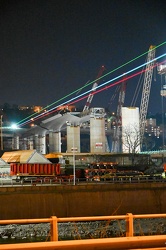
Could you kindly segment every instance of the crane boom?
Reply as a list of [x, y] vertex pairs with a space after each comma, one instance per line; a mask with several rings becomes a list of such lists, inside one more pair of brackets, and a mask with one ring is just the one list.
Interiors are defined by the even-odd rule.
[[144, 81], [143, 86], [142, 95], [140, 107], [140, 146], [142, 146], [142, 144], [145, 128], [146, 119], [148, 107], [150, 93], [152, 78], [154, 65], [155, 51], [155, 46], [153, 46], [151, 45], [149, 49], [147, 59], [147, 63], [145, 71]]
[[120, 92], [119, 95], [117, 111], [116, 117], [116, 121], [115, 121], [116, 123], [113, 137], [112, 148], [112, 152], [118, 152], [122, 151], [120, 149], [121, 142], [120, 144], [120, 138], [122, 122], [122, 108], [124, 104], [126, 89], [126, 83], [125, 78], [124, 80], [121, 84]]
[[83, 109], [83, 112], [89, 110], [90, 105], [92, 101], [94, 94], [95, 91], [97, 87], [100, 80], [101, 75], [102, 77], [103, 72], [105, 69], [104, 65], [103, 67], [102, 65], [97, 76], [96, 81], [93, 85], [92, 88], [91, 92], [88, 97], [85, 105]]

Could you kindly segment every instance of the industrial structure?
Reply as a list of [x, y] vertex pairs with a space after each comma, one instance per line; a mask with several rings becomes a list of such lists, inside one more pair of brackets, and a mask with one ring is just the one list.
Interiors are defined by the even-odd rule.
[[[161, 93], [160, 91], [161, 96], [162, 96], [166, 97], [166, 64], [159, 64], [157, 70], [158, 68], [158, 74], [162, 75], [161, 76]], [[163, 78], [164, 76], [164, 80]]]
[[112, 152], [121, 152], [122, 150], [121, 136], [122, 120], [122, 108], [124, 105], [126, 89], [126, 83], [125, 78], [124, 80], [121, 84], [120, 92], [119, 95], [117, 111], [115, 122], [114, 133], [113, 132], [112, 147]]
[[162, 100], [161, 99], [162, 107], [162, 122], [163, 126], [162, 130], [164, 131], [162, 131], [163, 137], [162, 136], [163, 141], [162, 139], [163, 148], [165, 148], [165, 129], [164, 114], [164, 98], [166, 98], [166, 64], [162, 64], [158, 65], [158, 74], [162, 75], [161, 76], [161, 89], [160, 93]]
[[[90, 148], [91, 152], [101, 152], [99, 153], [105, 152], [106, 145], [105, 117], [105, 108], [91, 108], [87, 115], [80, 117], [70, 112], [63, 115], [59, 114], [56, 115], [41, 122], [40, 124], [33, 127], [24, 133], [20, 134], [21, 137], [23, 137], [21, 149], [25, 150], [30, 149], [35, 149], [39, 152], [43, 154], [49, 153], [46, 150], [48, 145], [49, 149], [49, 152], [61, 152], [61, 132], [65, 131], [67, 138], [67, 147], [66, 152], [74, 152], [72, 151], [80, 152], [80, 131], [83, 125], [90, 121], [90, 128], [87, 130], [90, 131]], [[20, 146], [19, 139], [19, 133], [17, 132], [13, 138], [13, 149], [18, 150]]]
[[93, 97], [95, 93], [97, 87], [100, 81], [102, 75], [105, 69], [105, 68], [103, 65], [100, 69], [95, 82], [92, 87], [91, 93], [89, 94], [85, 105], [83, 109], [83, 112], [88, 111], [90, 107], [90, 105], [93, 99]]
[[[124, 107], [126, 88], [126, 78], [122, 81], [120, 89], [116, 117], [114, 120], [114, 126], [107, 126], [106, 115], [105, 109], [101, 107], [90, 108], [91, 103], [102, 75], [105, 69], [104, 65], [100, 69], [96, 80], [92, 87], [92, 88], [82, 112], [78, 112], [69, 110], [65, 112], [60, 112], [44, 120], [42, 119], [35, 124], [34, 126], [27, 130], [22, 129], [20, 130], [14, 129], [12, 137], [12, 150], [25, 150], [29, 149], [31, 150], [35, 149], [40, 153], [45, 154], [51, 152], [62, 152], [62, 147], [65, 148], [65, 152], [81, 152], [81, 135], [86, 133], [89, 137], [89, 147], [87, 148], [87, 152], [94, 153], [101, 153], [110, 152], [114, 153], [123, 152], [128, 152], [132, 149], [127, 149], [124, 145], [124, 137], [123, 139], [124, 130], [123, 126], [128, 126], [130, 121], [130, 125], [137, 122], [139, 134], [139, 146], [135, 147], [135, 149], [138, 153], [141, 149], [145, 129], [146, 121], [151, 85], [153, 72], [153, 68], [156, 66], [154, 58], [155, 58], [155, 46], [150, 46], [147, 57], [147, 61], [145, 70], [141, 102], [140, 107]], [[166, 65], [158, 65], [158, 71], [161, 76], [166, 75]], [[127, 112], [132, 112], [136, 112], [137, 114], [133, 116], [133, 122], [124, 115]], [[166, 96], [166, 86], [164, 83], [161, 90], [161, 96]], [[1, 134], [1, 149], [3, 149], [3, 143], [2, 139], [3, 135]], [[66, 146], [64, 147], [64, 135], [66, 139]], [[108, 143], [108, 135], [109, 135], [111, 139]], [[121, 110], [125, 110], [123, 116]], [[1, 132], [2, 134], [2, 123], [1, 125]]]
[[142, 93], [141, 103], [140, 108], [140, 121], [139, 119], [140, 127], [140, 146], [142, 146], [143, 138], [145, 130], [145, 126], [147, 113], [149, 101], [151, 87], [153, 72], [154, 65], [155, 51], [155, 46], [150, 46], [147, 58], [147, 63], [145, 72], [143, 88]]

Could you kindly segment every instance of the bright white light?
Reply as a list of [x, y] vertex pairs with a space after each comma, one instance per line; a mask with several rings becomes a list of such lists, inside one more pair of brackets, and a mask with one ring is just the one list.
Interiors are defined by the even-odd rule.
[[17, 124], [12, 124], [11, 127], [13, 129], [17, 129], [18, 128]]

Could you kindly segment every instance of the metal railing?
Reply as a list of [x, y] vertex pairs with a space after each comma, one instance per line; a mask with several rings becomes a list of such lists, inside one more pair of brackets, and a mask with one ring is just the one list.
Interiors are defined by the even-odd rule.
[[[103, 183], [101, 184], [108, 183], [148, 183], [152, 182], [157, 183], [162, 183], [166, 182], [166, 178], [152, 176], [146, 175], [142, 175], [144, 176], [117, 176], [109, 178], [101, 178], [103, 177], [98, 178], [93, 177], [84, 179], [78, 178], [75, 180], [77, 184], [85, 184], [94, 183], [98, 184]], [[39, 185], [62, 185], [69, 184], [73, 185], [73, 179], [67, 179], [65, 180], [60, 178], [57, 180], [56, 181], [51, 179], [44, 181], [46, 180], [42, 179], [40, 181], [32, 180], [34, 179], [27, 181], [22, 181], [18, 182], [14, 180], [10, 179], [6, 179], [0, 178], [0, 187], [5, 185], [12, 186], [20, 185], [23, 186], [30, 185], [34, 186]]]
[[[50, 218], [40, 219], [24, 219], [4, 220], [0, 220], [0, 225], [15, 224], [50, 223], [50, 227], [51, 237], [49, 242], [24, 243], [8, 244], [1, 244], [0, 247], [1, 250], [10, 249], [42, 249], [87, 249], [111, 249], [109, 248], [118, 249], [142, 249], [146, 248], [155, 249], [165, 249], [166, 239], [166, 235], [159, 235], [139, 236], [134, 236], [134, 219], [143, 219], [166, 218], [166, 214], [150, 214], [134, 215], [131, 213], [127, 213], [126, 215], [104, 216], [82, 217], [57, 218], [55, 215]], [[126, 237], [122, 237], [97, 239], [92, 239], [84, 240], [86, 239], [76, 240], [58, 241], [58, 223], [69, 222], [76, 222], [99, 221], [110, 221], [112, 220], [125, 220], [126, 224]]]
[[143, 219], [166, 218], [166, 214], [146, 214], [134, 215], [131, 213], [127, 213], [126, 215], [121, 215], [105, 216], [101, 216], [81, 217], [73, 217], [59, 218], [55, 216], [53, 216], [49, 218], [27, 219], [22, 219], [4, 220], [0, 220], [0, 225], [19, 224], [31, 224], [46, 223], [50, 223], [50, 227], [51, 237], [50, 236], [51, 241], [58, 241], [58, 223], [69, 222], [79, 222], [98, 221], [110, 221], [121, 220], [125, 220], [126, 224], [126, 237], [133, 237], [134, 235], [134, 222], [133, 224], [134, 219]]

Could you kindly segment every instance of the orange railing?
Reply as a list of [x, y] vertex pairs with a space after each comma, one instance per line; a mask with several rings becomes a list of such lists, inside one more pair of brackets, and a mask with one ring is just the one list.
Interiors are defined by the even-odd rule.
[[22, 219], [4, 220], [0, 220], [0, 225], [15, 224], [29, 224], [46, 223], [50, 223], [51, 241], [58, 241], [58, 223], [69, 222], [98, 221], [102, 221], [121, 220], [125, 220], [126, 222], [126, 237], [133, 237], [134, 235], [134, 222], [133, 224], [134, 219], [141, 219], [160, 218], [166, 218], [166, 214], [147, 214], [133, 215], [132, 213], [128, 213], [125, 215], [106, 216], [102, 216], [82, 217], [71, 217], [59, 218], [55, 216], [49, 217], [51, 218], [27, 219]]
[[[4, 220], [0, 220], [0, 225], [15, 224], [25, 224], [46, 223], [50, 223], [51, 233], [51, 241], [45, 242], [22, 243], [8, 244], [1, 244], [0, 247], [1, 250], [27, 250], [39, 250], [43, 249], [52, 250], [50, 249], [59, 250], [61, 249], [66, 250], [72, 249], [82, 250], [86, 249], [87, 250], [92, 250], [99, 249], [97, 250], [114, 249], [123, 249], [127, 250], [136, 249], [142, 249], [151, 250], [149, 249], [161, 250], [165, 249], [166, 241], [166, 235], [134, 236], [134, 219], [166, 218], [166, 214], [152, 214], [134, 215], [131, 213], [127, 213], [126, 215], [104, 216], [82, 217], [58, 218], [55, 215], [50, 218], [42, 219], [26, 219]], [[126, 220], [126, 237], [104, 238], [96, 239], [76, 240], [72, 240], [58, 241], [58, 223], [64, 222], [97, 221], [109, 221], [112, 220]]]

